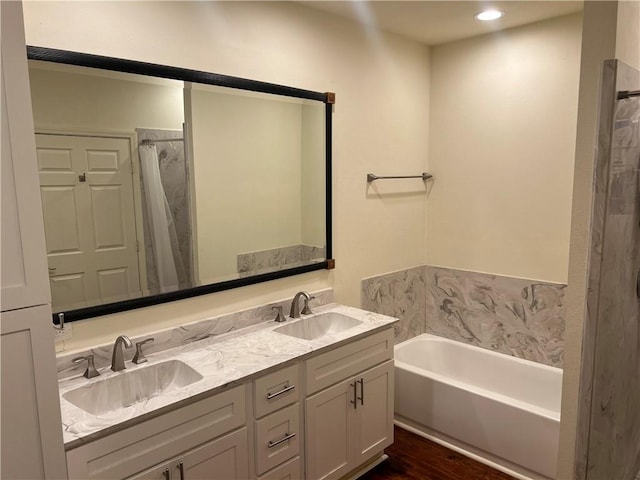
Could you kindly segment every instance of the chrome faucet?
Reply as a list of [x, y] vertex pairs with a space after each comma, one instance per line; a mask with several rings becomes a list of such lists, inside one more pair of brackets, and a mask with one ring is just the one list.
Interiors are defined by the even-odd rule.
[[[290, 313], [290, 318], [300, 318], [300, 314], [308, 314], [312, 313], [308, 305], [309, 299], [310, 301], [312, 297], [306, 292], [302, 291], [297, 293], [294, 297], [292, 301]], [[304, 297], [304, 301], [305, 303], [304, 307], [302, 311], [300, 311], [299, 303], [300, 297]]]
[[120, 371], [126, 369], [123, 353], [123, 349], [122, 344], [124, 344], [124, 348], [132, 348], [132, 343], [130, 339], [125, 335], [121, 335], [116, 338], [113, 348], [111, 369], [114, 371]]

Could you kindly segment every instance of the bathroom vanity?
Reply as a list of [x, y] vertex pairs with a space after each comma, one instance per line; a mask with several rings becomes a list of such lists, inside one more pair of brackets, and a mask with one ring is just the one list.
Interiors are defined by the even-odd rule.
[[[69, 478], [96, 479], [100, 478], [178, 480], [197, 479], [337, 479], [351, 476], [380, 460], [384, 450], [393, 440], [393, 318], [343, 306], [327, 305], [305, 318], [278, 323], [268, 322], [151, 355], [147, 364], [137, 365], [127, 362], [127, 369], [118, 373], [102, 368], [102, 376], [90, 379], [78, 376], [60, 380], [60, 395]], [[164, 375], [155, 371], [172, 368], [173, 384], [158, 394], [144, 393], [141, 384]], [[108, 385], [119, 380], [118, 390], [139, 389], [130, 399], [120, 393], [109, 396]], [[92, 399], [90, 391], [107, 387], [106, 393]], [[189, 375], [190, 383], [183, 386], [179, 381]], [[120, 382], [122, 377], [133, 378], [130, 382]]]

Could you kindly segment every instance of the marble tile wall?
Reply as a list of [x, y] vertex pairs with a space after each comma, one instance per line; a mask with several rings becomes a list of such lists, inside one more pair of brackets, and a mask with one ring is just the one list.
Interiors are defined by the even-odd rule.
[[425, 266], [420, 266], [404, 270], [364, 279], [361, 284], [361, 301], [363, 309], [395, 317], [401, 320], [394, 326], [396, 344], [426, 332], [426, 297]]
[[[188, 170], [184, 148], [184, 141], [177, 141], [173, 142], [156, 142], [162, 184], [174, 221], [179, 252], [179, 257], [176, 262], [179, 284], [181, 288], [192, 286], [192, 270], [191, 233], [188, 190]], [[141, 178], [145, 244], [145, 251], [147, 266], [147, 280], [150, 292], [157, 292], [158, 286], [156, 268], [150, 239], [148, 222], [146, 220], [146, 211], [144, 191], [144, 183]], [[148, 129], [138, 128], [136, 132], [138, 136], [138, 141], [183, 138], [183, 132], [179, 130], [170, 130]]]
[[588, 310], [584, 322], [583, 349], [576, 457], [577, 461], [575, 480], [598, 480], [602, 478], [633, 479], [640, 466], [640, 307], [636, 292], [636, 279], [640, 271], [640, 97], [616, 100], [616, 91], [640, 89], [640, 72], [618, 61], [605, 61], [603, 76], [599, 134], [594, 179], [594, 198], [591, 227], [591, 248], [587, 297]]
[[507, 354], [562, 368], [564, 345], [564, 303], [565, 285], [429, 266], [422, 266], [362, 280], [362, 308], [400, 318], [400, 322], [396, 327], [396, 343], [425, 332], [472, 344]]
[[324, 247], [320, 247], [301, 244], [254, 252], [242, 253], [237, 255], [237, 270], [241, 277], [274, 271], [284, 268], [290, 268], [301, 265], [314, 260], [325, 260], [325, 251]]
[[308, 261], [320, 259], [322, 260], [326, 259], [325, 247], [301, 244], [301, 261]]
[[562, 368], [564, 348], [564, 298], [566, 285], [460, 270], [426, 266], [427, 316], [426, 332], [468, 343], [518, 357]]
[[[282, 306], [284, 314], [287, 315], [291, 306], [291, 298], [257, 307], [215, 317], [136, 337], [130, 337], [131, 341], [135, 343], [153, 337], [154, 341], [144, 347], [145, 353], [150, 354], [181, 346], [214, 336], [233, 332], [243, 328], [274, 319], [276, 314], [271, 308], [275, 306]], [[57, 355], [57, 371], [60, 379], [76, 375], [82, 372], [86, 365], [78, 365], [71, 363], [73, 358], [93, 354], [96, 368], [110, 367], [113, 344], [95, 346], [93, 349], [61, 354]], [[333, 289], [327, 289], [316, 292], [310, 292], [314, 298], [310, 302], [310, 308], [333, 303]], [[127, 350], [127, 360], [133, 356], [134, 351]], [[114, 340], [119, 333], [114, 331]]]

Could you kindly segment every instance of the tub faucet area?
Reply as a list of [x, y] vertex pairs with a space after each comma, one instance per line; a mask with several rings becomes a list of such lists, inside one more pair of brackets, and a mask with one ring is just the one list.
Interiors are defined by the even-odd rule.
[[111, 370], [116, 371], [120, 371], [126, 369], [123, 352], [123, 348], [132, 348], [132, 343], [130, 339], [126, 335], [122, 335], [117, 337], [114, 343], [112, 355], [112, 361]]

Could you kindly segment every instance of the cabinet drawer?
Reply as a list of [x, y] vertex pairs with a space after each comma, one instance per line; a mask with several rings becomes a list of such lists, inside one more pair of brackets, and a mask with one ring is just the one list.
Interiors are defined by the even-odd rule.
[[306, 361], [306, 394], [310, 395], [316, 392], [387, 360], [393, 358], [393, 328], [383, 331], [332, 350], [312, 358]]
[[262, 476], [258, 477], [258, 480], [299, 480], [302, 478], [301, 473], [301, 462], [300, 457], [297, 457], [292, 460], [278, 467]]
[[66, 452], [70, 479], [104, 479], [125, 478], [182, 453], [194, 447], [232, 430], [246, 423], [245, 386], [241, 385], [152, 419]]
[[259, 475], [287, 460], [299, 454], [301, 437], [302, 432], [299, 427], [299, 419], [300, 415], [299, 404], [295, 404], [257, 421], [255, 430], [256, 440], [255, 448], [256, 456], [256, 470]]
[[298, 401], [300, 396], [299, 371], [298, 363], [282, 369], [281, 369], [259, 378], [254, 381], [254, 393], [255, 417], [259, 418], [286, 406]]

